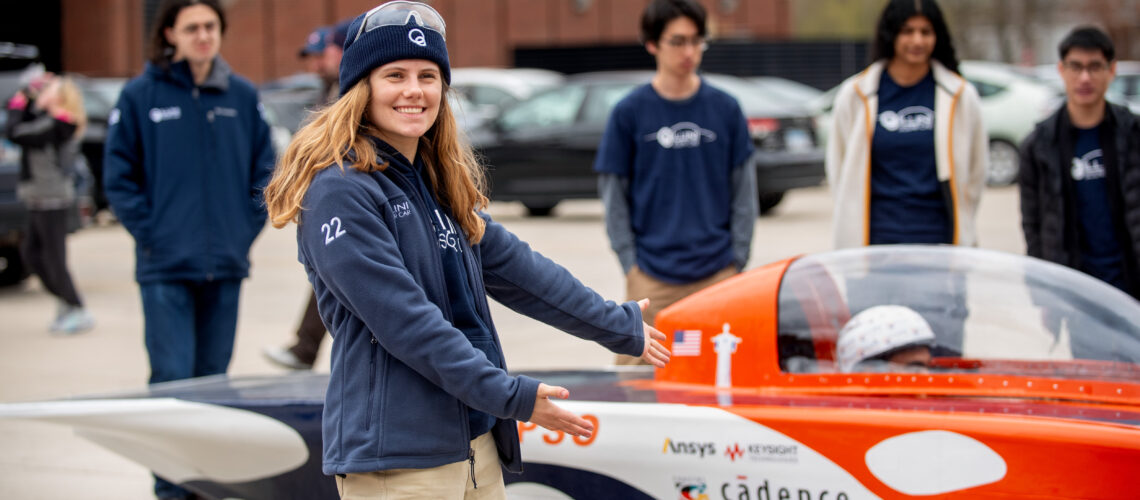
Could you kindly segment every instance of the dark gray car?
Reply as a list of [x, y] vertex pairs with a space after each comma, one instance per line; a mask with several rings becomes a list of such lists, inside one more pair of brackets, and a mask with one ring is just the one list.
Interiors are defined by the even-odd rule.
[[[645, 71], [586, 73], [569, 77], [563, 85], [540, 93], [507, 108], [500, 116], [469, 132], [473, 144], [488, 166], [488, 177], [492, 200], [521, 201], [532, 215], [548, 215], [561, 200], [597, 198], [597, 181], [592, 166], [607, 120], [614, 105], [637, 86], [650, 81], [654, 73]], [[742, 79], [726, 75], [704, 74], [706, 81], [734, 96], [746, 115], [756, 151], [751, 160], [757, 169], [761, 212], [768, 212], [778, 204], [788, 189], [817, 185], [824, 179], [824, 152], [818, 145], [811, 116], [807, 111], [783, 104]]]

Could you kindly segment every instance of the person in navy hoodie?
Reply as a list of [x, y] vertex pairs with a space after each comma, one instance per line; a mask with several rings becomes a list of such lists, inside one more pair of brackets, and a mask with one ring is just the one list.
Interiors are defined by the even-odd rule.
[[317, 295], [320, 316], [332, 334], [331, 369], [323, 416], [323, 472], [335, 477], [342, 498], [505, 498], [501, 468], [520, 472], [521, 462], [517, 421], [527, 421], [576, 436], [590, 436], [592, 423], [552, 403], [550, 398], [568, 398], [568, 390], [507, 373], [499, 337], [489, 312], [487, 295], [519, 312], [621, 353], [641, 356], [654, 366], [664, 366], [670, 355], [660, 342], [665, 336], [642, 321], [643, 303], [606, 301], [559, 266], [534, 251], [484, 213], [483, 172], [462, 136], [447, 100], [450, 72], [444, 20], [425, 3], [389, 2], [357, 17], [350, 26], [341, 64], [339, 101], [319, 112], [297, 134], [282, 158], [264, 194], [273, 226], [297, 223], [298, 256]]
[[[274, 157], [268, 126], [264, 120], [254, 85], [235, 74], [219, 54], [226, 16], [216, 0], [167, 0], [160, 8], [153, 34], [152, 55], [143, 74], [127, 83], [110, 117], [104, 169], [105, 192], [115, 214], [136, 241], [136, 279], [139, 283], [145, 324], [145, 340], [151, 368], [150, 383], [224, 373], [230, 361], [235, 337], [241, 280], [249, 275], [249, 249], [267, 218], [260, 192], [272, 171]], [[160, 479], [156, 481], [156, 494], [163, 498], [185, 498], [187, 493]]]

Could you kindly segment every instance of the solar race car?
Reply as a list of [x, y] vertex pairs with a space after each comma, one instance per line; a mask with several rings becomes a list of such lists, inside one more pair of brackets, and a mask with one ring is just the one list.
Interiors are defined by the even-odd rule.
[[[680, 301], [659, 314], [656, 325], [669, 336], [674, 358], [665, 369], [527, 372], [543, 381], [568, 388], [575, 400], [558, 403], [595, 423], [591, 438], [575, 437], [519, 422], [525, 473], [505, 475], [511, 498], [564, 498], [788, 500], [938, 497], [969, 498], [1136, 498], [1140, 479], [1140, 306], [1129, 295], [1078, 272], [1027, 257], [967, 248], [890, 246], [837, 251], [792, 258], [755, 269]], [[320, 473], [320, 417], [327, 375], [302, 374], [266, 377], [217, 377], [157, 384], [144, 391], [83, 399], [0, 405], [0, 417], [32, 419], [74, 426], [77, 433], [209, 498], [282, 499], [337, 498], [333, 481]], [[902, 306], [920, 315], [930, 334], [923, 345], [930, 353], [928, 363], [900, 365], [890, 362], [891, 339], [860, 346], [858, 364], [842, 359], [846, 351], [838, 350], [859, 312], [886, 305]]]

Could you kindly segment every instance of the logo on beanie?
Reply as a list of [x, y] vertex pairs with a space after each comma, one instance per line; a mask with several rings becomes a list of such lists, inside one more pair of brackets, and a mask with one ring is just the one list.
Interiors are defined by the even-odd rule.
[[414, 28], [408, 32], [408, 36], [410, 41], [422, 47], [426, 47], [426, 38], [423, 32], [419, 28]]

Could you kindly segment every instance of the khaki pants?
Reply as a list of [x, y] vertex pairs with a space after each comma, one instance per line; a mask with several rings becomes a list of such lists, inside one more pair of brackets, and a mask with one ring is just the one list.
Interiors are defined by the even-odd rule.
[[342, 500], [436, 499], [495, 500], [506, 499], [505, 487], [497, 451], [492, 435], [488, 432], [471, 441], [471, 446], [475, 451], [475, 473], [477, 488], [471, 482], [471, 464], [467, 460], [427, 469], [396, 469], [368, 473], [348, 474], [344, 477], [336, 476], [337, 491]]
[[[646, 324], [654, 325], [656, 316], [659, 311], [680, 300], [694, 293], [738, 274], [734, 264], [706, 278], [695, 282], [684, 284], [676, 284], [664, 282], [647, 274], [635, 265], [626, 276], [626, 300], [650, 299], [650, 305], [643, 314]], [[618, 354], [615, 360], [616, 365], [633, 365], [646, 364], [638, 357]]]

